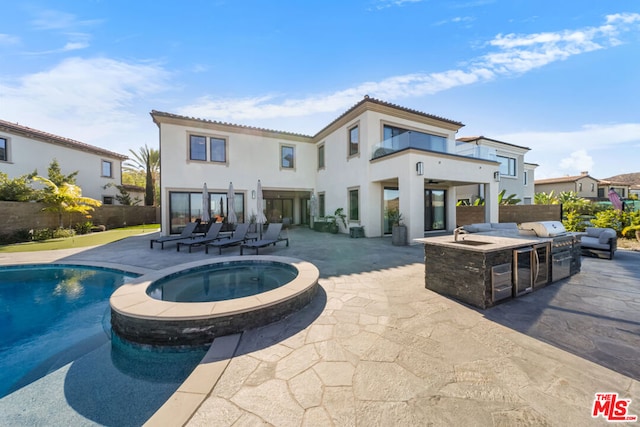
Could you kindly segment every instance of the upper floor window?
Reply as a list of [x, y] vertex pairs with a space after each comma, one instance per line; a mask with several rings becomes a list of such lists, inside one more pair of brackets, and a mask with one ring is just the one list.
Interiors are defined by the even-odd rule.
[[5, 138], [0, 138], [0, 161], [8, 161], [8, 140]]
[[501, 176], [507, 176], [516, 177], [516, 160], [517, 159], [498, 155], [497, 160], [501, 163], [499, 168]]
[[113, 176], [112, 166], [112, 162], [104, 160], [102, 160], [102, 167], [101, 176], [103, 177], [107, 177], [112, 178]]
[[325, 168], [325, 145], [323, 144], [319, 146], [318, 147], [318, 169], [322, 169]]
[[579, 183], [578, 186], [578, 191], [582, 191], [583, 189], [583, 183]]
[[190, 135], [190, 160], [199, 160], [206, 161], [206, 137], [194, 135]]
[[523, 176], [523, 185], [526, 186], [528, 185], [528, 171], [524, 171]]
[[349, 212], [348, 219], [351, 221], [359, 221], [359, 189], [350, 189], [349, 192]]
[[221, 138], [217, 138], [211, 137], [210, 140], [210, 158], [212, 162], [226, 163], [226, 140]]
[[351, 156], [355, 155], [359, 153], [359, 128], [357, 125], [349, 129], [349, 156]]
[[285, 145], [281, 145], [281, 168], [286, 169], [295, 169], [295, 147]]
[[[227, 163], [227, 139], [216, 137], [208, 137], [200, 135], [189, 135], [189, 159], [199, 161], [208, 161], [219, 163]], [[208, 154], [209, 158], [207, 160], [207, 139], [209, 139]]]
[[595, 183], [591, 183], [591, 192], [594, 192], [595, 190]]

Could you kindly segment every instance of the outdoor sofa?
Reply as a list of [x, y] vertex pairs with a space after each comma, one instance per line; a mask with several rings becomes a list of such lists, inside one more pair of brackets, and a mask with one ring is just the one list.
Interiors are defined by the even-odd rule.
[[587, 233], [581, 237], [581, 247], [582, 255], [591, 256], [597, 256], [601, 252], [608, 254], [609, 259], [613, 259], [614, 254], [617, 249], [617, 235], [615, 230], [610, 228], [605, 228], [587, 227], [585, 231]]

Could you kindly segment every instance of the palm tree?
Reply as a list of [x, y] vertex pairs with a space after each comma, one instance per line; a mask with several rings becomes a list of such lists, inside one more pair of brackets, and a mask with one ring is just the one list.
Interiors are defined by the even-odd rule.
[[83, 197], [81, 188], [76, 185], [67, 183], [63, 183], [59, 186], [55, 184], [52, 180], [39, 176], [35, 176], [32, 180], [41, 182], [48, 187], [48, 191], [42, 192], [42, 202], [49, 205], [43, 210], [58, 213], [59, 219], [59, 226], [63, 229], [63, 213], [69, 213], [78, 212], [85, 215], [94, 210], [94, 207], [98, 207], [102, 205], [100, 201], [87, 197]]
[[155, 184], [159, 176], [160, 170], [160, 157], [159, 150], [153, 148], [149, 148], [145, 143], [145, 146], [140, 148], [138, 153], [130, 149], [129, 150], [133, 157], [133, 159], [129, 159], [132, 164], [124, 165], [124, 170], [135, 171], [145, 171], [146, 175], [145, 184], [145, 198], [144, 202], [146, 206], [150, 206], [154, 205], [155, 197]]

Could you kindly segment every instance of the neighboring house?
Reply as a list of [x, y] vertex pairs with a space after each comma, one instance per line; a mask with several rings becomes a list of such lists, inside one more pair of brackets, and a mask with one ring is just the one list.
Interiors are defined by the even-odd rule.
[[630, 194], [630, 184], [621, 181], [609, 180], [598, 180], [598, 192], [597, 197], [601, 199], [608, 199], [608, 193], [611, 188], [622, 198], [628, 198]]
[[[545, 193], [549, 194], [552, 190], [556, 196], [557, 195], [562, 192], [575, 192], [579, 197], [596, 200], [598, 196], [599, 180], [589, 176], [588, 171], [583, 171], [579, 176], [567, 176], [556, 178], [544, 179], [535, 181], [535, 193]], [[605, 190], [604, 196], [605, 198], [607, 193]]]
[[82, 195], [98, 200], [106, 204], [116, 204], [115, 196], [119, 191], [112, 185], [121, 185], [121, 163], [128, 158], [123, 155], [67, 138], [55, 135], [6, 121], [0, 119], [0, 170], [12, 178], [32, 173], [35, 169], [39, 175], [46, 177], [48, 168], [53, 159], [57, 160], [63, 174], [69, 174], [77, 170], [76, 183], [82, 190]]
[[132, 205], [140, 205], [140, 206], [144, 205], [144, 199], [146, 190], [145, 187], [127, 184], [122, 184], [122, 188], [128, 193], [132, 201]]
[[632, 184], [631, 186], [630, 184], [629, 191], [630, 195], [634, 195], [636, 198], [640, 199], [640, 184]]
[[188, 117], [153, 110], [150, 115], [159, 128], [161, 161], [161, 218], [163, 234], [176, 233], [185, 223], [202, 215], [202, 185], [207, 183], [211, 215], [224, 217], [228, 211], [227, 190], [231, 181], [235, 191], [235, 209], [240, 221], [248, 222], [257, 211], [256, 188], [259, 179], [263, 189], [267, 221], [278, 222], [286, 220], [296, 224], [309, 224], [312, 210], [317, 208], [315, 219], [331, 215], [339, 208], [343, 208], [350, 226], [363, 226], [367, 237], [381, 236], [392, 232], [385, 214], [386, 208], [398, 206], [408, 229], [408, 239], [419, 238], [432, 231], [451, 230], [456, 227], [457, 188], [470, 185], [481, 186], [485, 200], [485, 220], [498, 222], [499, 163], [495, 148], [455, 140], [462, 123], [373, 99], [367, 96], [313, 136], [257, 128]]
[[599, 180], [590, 176], [587, 171], [583, 171], [579, 176], [567, 176], [563, 177], [539, 180], [535, 180], [535, 192], [539, 193], [543, 192], [549, 194], [552, 190], [556, 196], [562, 192], [567, 192], [571, 191], [576, 192], [579, 197], [595, 201], [600, 200], [608, 200], [608, 193], [610, 189], [615, 190], [621, 198], [625, 198], [629, 197], [631, 184], [621, 181], [617, 181], [609, 179], [605, 180]]
[[[480, 136], [462, 137], [457, 139], [457, 142], [484, 147], [495, 150], [496, 158], [500, 164], [499, 169], [499, 191], [505, 191], [505, 197], [515, 194], [515, 198], [520, 199], [520, 204], [532, 204], [534, 195], [534, 175], [535, 169], [538, 165], [525, 162], [524, 157], [530, 148], [516, 145]], [[459, 187], [457, 191], [458, 201], [467, 204], [474, 204], [475, 200], [484, 197], [482, 185], [467, 186]]]

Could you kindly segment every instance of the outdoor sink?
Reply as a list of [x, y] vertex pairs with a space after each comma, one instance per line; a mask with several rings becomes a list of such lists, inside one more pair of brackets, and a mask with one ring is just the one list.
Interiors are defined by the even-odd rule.
[[450, 243], [472, 246], [478, 246], [491, 244], [491, 242], [478, 241], [474, 240], [460, 240], [458, 241], [454, 241]]

